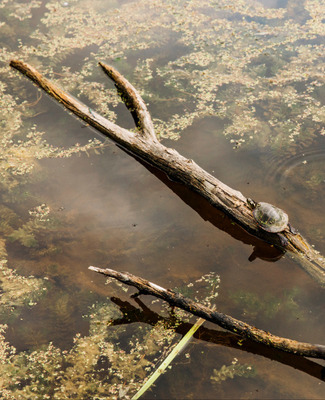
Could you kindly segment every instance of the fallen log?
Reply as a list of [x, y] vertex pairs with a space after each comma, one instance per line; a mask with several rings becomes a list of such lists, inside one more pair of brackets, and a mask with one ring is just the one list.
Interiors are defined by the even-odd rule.
[[139, 295], [144, 294], [154, 296], [168, 302], [171, 306], [175, 306], [184, 310], [198, 317], [202, 318], [215, 324], [242, 337], [264, 345], [268, 347], [273, 348], [297, 355], [315, 358], [325, 359], [325, 346], [323, 345], [306, 343], [277, 336], [263, 330], [257, 328], [223, 313], [213, 310], [188, 298], [172, 290], [164, 288], [135, 275], [125, 272], [120, 272], [110, 269], [103, 269], [91, 266], [88, 268], [93, 271], [116, 279], [125, 284], [136, 287], [139, 291]]
[[229, 187], [197, 165], [193, 160], [185, 158], [174, 149], [168, 148], [159, 142], [155, 134], [151, 117], [142, 98], [136, 90], [116, 69], [103, 63], [99, 63], [107, 75], [114, 81], [126, 104], [131, 111], [137, 125], [137, 129], [134, 133], [111, 122], [70, 95], [48, 80], [34, 68], [28, 64], [17, 60], [11, 60], [10, 65], [27, 76], [51, 96], [87, 123], [114, 141], [124, 149], [146, 162], [165, 172], [170, 179], [182, 183], [203, 197], [213, 206], [221, 210], [249, 233], [289, 253], [292, 258], [321, 285], [325, 287], [325, 260], [306, 240], [300, 233], [293, 233], [288, 226], [282, 233], [287, 241], [285, 246], [277, 234], [265, 231], [259, 227], [253, 215], [252, 210], [247, 198], [240, 192]]

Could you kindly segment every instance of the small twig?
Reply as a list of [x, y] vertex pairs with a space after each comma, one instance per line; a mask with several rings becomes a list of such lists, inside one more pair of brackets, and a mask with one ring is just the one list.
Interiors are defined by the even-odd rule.
[[102, 269], [90, 265], [89, 269], [107, 276], [112, 277], [128, 285], [136, 287], [140, 291], [145, 294], [154, 296], [164, 300], [170, 304], [186, 311], [198, 317], [203, 318], [222, 327], [234, 333], [264, 345], [298, 355], [316, 358], [325, 359], [325, 346], [323, 345], [306, 343], [277, 336], [236, 319], [230, 316], [208, 308], [169, 289], [166, 289], [142, 278], [126, 272], [120, 272], [110, 269]]

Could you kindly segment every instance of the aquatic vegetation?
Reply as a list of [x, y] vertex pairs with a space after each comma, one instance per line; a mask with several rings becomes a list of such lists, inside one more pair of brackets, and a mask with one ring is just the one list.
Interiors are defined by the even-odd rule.
[[82, 337], [79, 333], [75, 337], [73, 347], [68, 351], [62, 351], [51, 343], [46, 348], [31, 352], [22, 352], [17, 355], [14, 348], [5, 341], [4, 333], [7, 326], [1, 325], [0, 344], [0, 370], [1, 374], [0, 389], [1, 398], [8, 400], [43, 399], [69, 399], [78, 393], [78, 398], [83, 399], [107, 396], [112, 399], [130, 398], [130, 395], [140, 387], [146, 374], [150, 372], [157, 361], [157, 357], [171, 346], [175, 337], [174, 330], [159, 323], [152, 328], [142, 327], [141, 339], [136, 336], [130, 336], [127, 348], [123, 348], [121, 344], [114, 344], [112, 339], [127, 328], [118, 327], [118, 333], [110, 326], [111, 322], [121, 315], [116, 306], [110, 303], [108, 304], [98, 304], [93, 306], [89, 315], [90, 325], [89, 335]]
[[186, 288], [191, 288], [193, 292], [192, 296], [198, 303], [203, 304], [207, 307], [212, 308], [216, 306], [215, 302], [218, 295], [218, 291], [220, 283], [220, 276], [214, 272], [209, 273], [204, 275], [200, 278], [194, 281], [194, 283], [189, 283]]
[[1, 291], [0, 298], [0, 313], [2, 322], [6, 322], [19, 315], [23, 307], [33, 307], [44, 295], [45, 297], [48, 287], [48, 282], [44, 279], [36, 278], [32, 276], [26, 277], [20, 275], [14, 270], [8, 267], [7, 256], [5, 245], [5, 240], [0, 240], [0, 290]]
[[37, 234], [39, 234], [43, 231], [47, 234], [52, 230], [57, 228], [59, 224], [59, 221], [53, 218], [49, 218], [50, 211], [50, 207], [44, 204], [39, 205], [28, 211], [30, 216], [31, 216], [30, 220], [25, 223], [17, 229], [12, 231], [8, 237], [9, 241], [13, 242], [16, 241], [20, 242], [23, 246], [28, 247], [38, 247], [38, 242], [36, 238]]
[[[289, 1], [286, 8], [266, 8], [256, 1], [226, 1], [196, 0], [175, 2], [142, 0], [121, 5], [117, 1], [92, 3], [92, 7], [88, 7], [89, 0], [73, 0], [68, 2], [47, 1], [38, 26], [32, 30], [28, 41], [21, 39], [17, 49], [9, 49], [7, 44], [0, 56], [0, 60], [4, 62], [19, 54], [19, 58], [42, 64], [42, 71], [52, 76], [66, 89], [83, 96], [100, 112], [115, 120], [116, 116], [112, 108], [119, 104], [118, 98], [112, 89], [107, 90], [104, 83], [97, 81], [101, 76], [96, 65], [99, 60], [114, 62], [129, 79], [134, 82], [143, 96], [156, 104], [152, 110], [157, 130], [162, 136], [175, 139], [192, 123], [207, 116], [216, 116], [227, 124], [223, 133], [236, 143], [237, 148], [253, 139], [262, 146], [290, 146], [302, 138], [318, 135], [324, 121], [324, 113], [319, 92], [324, 86], [324, 48], [320, 39], [324, 34], [324, 21], [320, 17], [325, 7], [323, 1], [308, 0], [299, 6], [300, 12], [293, 16], [289, 12], [293, 3]], [[3, 39], [6, 43], [12, 34], [9, 26], [25, 16], [27, 22], [33, 10], [42, 7], [39, 1], [33, 1], [27, 6], [28, 12], [11, 1], [7, 1], [5, 17], [1, 27]], [[97, 49], [86, 51], [81, 71], [73, 71], [67, 63], [69, 55], [91, 48]], [[162, 101], [169, 111], [168, 121], [163, 119], [161, 107]], [[4, 66], [0, 72], [8, 74], [8, 67]], [[155, 91], [159, 80], [160, 94]], [[58, 31], [57, 26], [68, 27]], [[87, 24], [87, 34], [85, 34], [85, 20]]]
[[[218, 291], [220, 283], [220, 276], [214, 272], [209, 273], [204, 275], [198, 279], [185, 285], [175, 288], [176, 292], [181, 294], [184, 296], [192, 299], [199, 303], [211, 308], [215, 308], [216, 304], [216, 299], [218, 296]], [[180, 321], [189, 321], [191, 317], [189, 314], [181, 309], [176, 309], [174, 313], [176, 318]], [[162, 307], [170, 307], [167, 303]]]
[[[85, 142], [64, 144], [67, 135], [66, 122], [71, 118], [62, 111], [62, 117], [48, 124], [40, 116], [52, 117], [45, 96], [7, 66], [11, 58], [18, 58], [29, 62], [61, 86], [111, 120], [116, 122], [121, 100], [97, 66], [99, 60], [116, 66], [137, 88], [150, 107], [159, 138], [177, 140], [189, 127], [205, 118], [213, 118], [216, 122], [215, 135], [224, 135], [235, 149], [251, 146], [276, 150], [280, 157], [284, 154], [294, 154], [324, 135], [325, 114], [323, 105], [324, 93], [324, 0], [288, 1], [285, 8], [271, 8], [253, 0], [180, 0], [94, 1], [86, 0], [18, 2], [14, 0], [2, 0], [0, 4], [0, 197], [3, 203], [0, 207], [0, 310], [2, 321], [9, 324], [24, 309], [46, 300], [49, 284], [46, 278], [19, 275], [15, 269], [15, 256], [8, 262], [6, 245], [22, 247], [25, 252], [39, 258], [55, 254], [60, 248], [57, 242], [64, 239], [62, 221], [42, 199], [33, 199], [33, 207], [24, 201], [30, 198], [25, 184], [45, 181], [41, 160], [95, 154], [107, 143], [86, 137]], [[141, 386], [144, 379], [175, 343], [176, 336], [172, 327], [159, 324], [152, 328], [141, 325], [136, 333], [125, 327], [113, 327], [111, 321], [119, 317], [119, 311], [111, 304], [99, 304], [91, 308], [89, 334], [83, 336], [76, 334], [72, 349], [63, 350], [51, 344], [33, 351], [17, 353], [5, 339], [6, 325], [0, 325], [0, 397], [4, 399], [67, 399], [78, 393], [78, 398], [126, 398]], [[305, 316], [296, 301], [296, 292], [284, 294], [281, 300], [269, 294], [262, 298], [254, 293], [240, 292], [233, 295], [233, 302], [242, 305], [243, 312], [254, 318], [259, 314], [273, 319], [283, 309], [302, 320]], [[217, 275], [210, 274], [180, 290], [209, 306], [214, 305], [220, 280]], [[252, 377], [255, 368], [235, 361], [214, 371], [210, 381], [217, 384], [235, 376]], [[57, 315], [67, 319], [71, 311], [68, 298], [59, 291], [53, 307]], [[324, 178], [321, 170], [306, 176], [305, 183], [311, 189], [322, 187]], [[64, 274], [58, 262], [46, 260], [40, 271], [50, 268], [54, 277]], [[129, 337], [128, 344], [117, 343], [122, 334]], [[176, 318], [187, 320], [188, 315], [177, 311]], [[321, 240], [325, 235], [319, 227], [317, 234]]]
[[[85, 336], [76, 334], [72, 348], [68, 350], [62, 350], [51, 344], [31, 352], [17, 352], [5, 339], [6, 324], [1, 326], [0, 343], [0, 394], [2, 399], [68, 399], [76, 393], [80, 399], [86, 399], [90, 396], [97, 398], [109, 395], [111, 399], [128, 398], [142, 386], [144, 380], [165, 357], [177, 343], [175, 329], [181, 316], [176, 312], [174, 322], [159, 321], [152, 327], [145, 325], [138, 325], [136, 329], [131, 326], [113, 325], [114, 321], [123, 316], [117, 306], [109, 301], [105, 303], [94, 303], [89, 309], [89, 313], [85, 317], [90, 321], [89, 334]], [[201, 282], [208, 280], [214, 288], [212, 295], [216, 296], [214, 284], [220, 280], [211, 279], [210, 275], [197, 281]], [[59, 313], [65, 313], [66, 297], [55, 307]]]
[[306, 310], [303, 310], [296, 300], [299, 294], [299, 289], [294, 287], [291, 291], [283, 293], [280, 297], [270, 293], [266, 293], [262, 296], [258, 295], [257, 293], [241, 291], [231, 294], [231, 298], [235, 303], [241, 307], [243, 315], [246, 315], [255, 318], [258, 316], [263, 316], [270, 319], [275, 317], [280, 313], [286, 311], [294, 321], [298, 318], [303, 321], [307, 318]]
[[212, 374], [210, 378], [213, 384], [220, 384], [228, 379], [233, 379], [237, 376], [239, 377], [250, 378], [255, 377], [256, 373], [255, 368], [251, 366], [246, 364], [242, 364], [238, 363], [238, 359], [235, 358], [230, 365], [224, 365], [219, 369], [214, 369]]

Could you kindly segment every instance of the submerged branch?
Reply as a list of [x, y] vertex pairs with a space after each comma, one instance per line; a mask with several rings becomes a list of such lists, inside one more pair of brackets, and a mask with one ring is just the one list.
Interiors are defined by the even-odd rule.
[[281, 233], [286, 237], [288, 244], [284, 246], [277, 234], [268, 232], [259, 228], [252, 214], [251, 208], [247, 202], [247, 198], [240, 192], [229, 187], [204, 170], [193, 161], [182, 156], [174, 149], [166, 147], [159, 142], [155, 136], [151, 118], [143, 100], [139, 94], [134, 88], [117, 70], [102, 63], [99, 64], [114, 82], [134, 115], [139, 129], [137, 132], [131, 132], [109, 121], [76, 99], [42, 76], [37, 70], [26, 63], [16, 60], [11, 60], [10, 65], [27, 76], [69, 110], [102, 133], [139, 158], [165, 172], [170, 179], [182, 183], [207, 200], [212, 206], [221, 210], [249, 233], [285, 251], [289, 251], [295, 260], [320, 284], [325, 286], [325, 259], [299, 234], [294, 234], [288, 227]]
[[316, 358], [325, 359], [325, 345], [305, 343], [277, 336], [263, 330], [257, 328], [223, 313], [213, 310], [169, 289], [166, 289], [142, 278], [126, 272], [120, 272], [110, 269], [102, 269], [91, 265], [89, 269], [109, 277], [112, 277], [130, 286], [134, 286], [139, 290], [139, 294], [151, 295], [159, 298], [167, 302], [171, 305], [182, 309], [198, 317], [202, 318], [220, 326], [221, 327], [243, 337], [271, 348], [275, 348], [290, 353], [302, 356]]

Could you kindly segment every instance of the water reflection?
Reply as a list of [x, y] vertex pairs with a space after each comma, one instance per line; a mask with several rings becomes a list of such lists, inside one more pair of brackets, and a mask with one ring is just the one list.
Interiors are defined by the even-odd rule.
[[[173, 201], [150, 204], [150, 200], [143, 198], [151, 195], [159, 187], [160, 193], [166, 193], [159, 185], [152, 187], [151, 182], [157, 178], [193, 210], [197, 213], [199, 217], [217, 229], [220, 238], [225, 231], [231, 239], [223, 238], [224, 242], [218, 245], [219, 255], [223, 250], [223, 243], [236, 242], [255, 247], [248, 260], [277, 261], [283, 255], [272, 247], [250, 235], [221, 212], [212, 207], [208, 202], [178, 183], [170, 181], [166, 175], [158, 170], [142, 163], [151, 174], [146, 174], [141, 166], [135, 166], [134, 160], [126, 161], [127, 156], [108, 161], [103, 157], [95, 168], [92, 163], [77, 162], [75, 169], [61, 171], [62, 175], [52, 180], [46, 195], [59, 204], [58, 209], [76, 214], [79, 228], [74, 231], [67, 228], [74, 237], [72, 242], [63, 246], [63, 254], [50, 258], [60, 260], [60, 269], [56, 274], [63, 274], [71, 265], [75, 271], [89, 259], [94, 263], [113, 259], [119, 269], [139, 269], [144, 273], [149, 269], [152, 274], [162, 275], [171, 282], [172, 287], [178, 280], [188, 281], [194, 275], [199, 273], [202, 261], [201, 257], [205, 252], [200, 243], [193, 241], [207, 228], [191, 220], [187, 226], [180, 216], [176, 217], [177, 223], [183, 222], [183, 230], [172, 230], [175, 221], [166, 226], [160, 227], [164, 221], [164, 212], [169, 213], [174, 205]], [[285, 356], [273, 350], [268, 352], [249, 342], [239, 344], [238, 338], [234, 335], [212, 331], [202, 328], [197, 334], [206, 341], [236, 350], [264, 356], [272, 360], [279, 360], [282, 364], [289, 365], [321, 380], [323, 371], [319, 364]], [[58, 342], [63, 349], [68, 336], [73, 334], [77, 327], [70, 323], [70, 316], [76, 310], [71, 308], [68, 297], [73, 297], [73, 293], [60, 295], [58, 290], [54, 297], [59, 296], [48, 321], [40, 312], [42, 320], [46, 325], [45, 333], [34, 342], [27, 339], [25, 343], [28, 348], [44, 343], [51, 327], [55, 328], [59, 320], [59, 328], [55, 330], [55, 335], [60, 338]], [[161, 317], [157, 316], [148, 319], [149, 309], [141, 304], [142, 312], [132, 308], [128, 322], [147, 323], [152, 324]], [[247, 274], [240, 262], [240, 249], [234, 244], [233, 257], [238, 263], [234, 268], [229, 267], [229, 273], [232, 293], [236, 291], [236, 281], [233, 285], [233, 275], [237, 272], [238, 283], [242, 285], [246, 281], [238, 279], [238, 265], [243, 276]], [[86, 287], [83, 273], [70, 278], [70, 285]], [[279, 285], [278, 275], [274, 273], [273, 279], [267, 283], [268, 291]], [[279, 320], [272, 320], [277, 325], [285, 320], [291, 309], [287, 308]], [[175, 263], [174, 274], [165, 271], [171, 260]], [[181, 324], [178, 333], [182, 334], [191, 325]], [[38, 321], [34, 319], [29, 334], [35, 332]], [[188, 238], [192, 239], [194, 244], [189, 251], [186, 243]], [[281, 274], [281, 283], [285, 288], [290, 287]], [[107, 189], [114, 182], [119, 192]], [[158, 240], [153, 240], [151, 232], [159, 233]], [[230, 263], [226, 257], [220, 257], [220, 263]], [[210, 264], [213, 258], [210, 253], [205, 264]], [[180, 204], [174, 215], [184, 208], [184, 204]], [[187, 265], [186, 256], [191, 259], [193, 265]], [[150, 253], [148, 249], [150, 241], [154, 242]], [[232, 303], [237, 313], [240, 305]], [[227, 302], [231, 297], [224, 296], [222, 301]], [[125, 317], [114, 324], [125, 323]], [[213, 358], [206, 362], [212, 368]], [[226, 161], [226, 157], [223, 153], [222, 163]], [[213, 157], [206, 162], [213, 164]], [[150, 254], [148, 263], [143, 261]], [[262, 302], [264, 297], [255, 296]], [[263, 319], [268, 313], [261, 308], [264, 313]], [[117, 305], [120, 300], [112, 299]], [[170, 247], [178, 248], [170, 252]], [[257, 284], [252, 280], [253, 288]], [[63, 286], [60, 281], [57, 286]], [[191, 373], [196, 372], [193, 367]], [[70, 162], [66, 161], [64, 167]], [[46, 301], [43, 306], [47, 308]], [[191, 216], [191, 211], [186, 211]], [[132, 233], [137, 228], [136, 234]], [[159, 195], [154, 197], [156, 201]]]
[[284, 252], [250, 234], [239, 225], [235, 223], [223, 212], [214, 207], [205, 199], [185, 186], [169, 179], [165, 173], [150, 165], [145, 163], [133, 155], [132, 156], [161, 181], [170, 189], [189, 206], [200, 215], [203, 220], [207, 221], [220, 230], [225, 232], [235, 239], [254, 247], [252, 254], [249, 257], [249, 261], [253, 261], [257, 258], [260, 258], [266, 261], [277, 261], [283, 256]]
[[[248, 339], [243, 340], [238, 336], [232, 333], [209, 328], [202, 326], [196, 331], [193, 337], [202, 341], [236, 349], [242, 351], [259, 355], [292, 367], [320, 380], [325, 382], [325, 367], [304, 357], [294, 355], [259, 344]], [[133, 299], [139, 307], [133, 306], [130, 302], [122, 300], [113, 296], [110, 300], [119, 307], [124, 317], [115, 320], [113, 325], [121, 325], [135, 323], [145, 323], [154, 326], [157, 322], [162, 321], [172, 325], [176, 322], [172, 312], [170, 316], [166, 317], [159, 314], [153, 311], [138, 298]], [[183, 336], [192, 328], [193, 324], [186, 322], [178, 321], [176, 326], [175, 331]]]
[[[285, 210], [292, 208], [293, 222], [324, 250], [324, 144], [320, 139], [318, 149], [310, 149], [302, 143], [300, 154], [287, 158], [283, 151], [273, 151], [274, 157], [264, 159], [260, 146], [277, 144], [277, 138], [287, 130], [278, 127], [272, 132], [254, 116], [253, 108], [261, 106], [265, 114], [261, 121], [272, 119], [300, 121], [297, 115], [312, 106], [310, 116], [319, 111], [298, 87], [315, 78], [315, 72], [308, 68], [314, 62], [315, 71], [320, 71], [321, 62], [316, 61], [322, 46], [315, 46], [313, 24], [318, 18], [313, 2], [300, 3], [283, 0], [264, 0], [243, 6], [241, 2], [221, 2], [220, 15], [230, 14], [229, 19], [202, 18], [205, 3], [189, 2], [138, 2], [122, 0], [109, 2], [72, 2], [62, 10], [58, 2], [33, 2], [31, 19], [21, 20], [14, 16], [25, 5], [7, 1], [0, 26], [3, 34], [3, 62], [10, 51], [50, 71], [63, 72], [71, 89], [76, 78], [81, 92], [90, 101], [98, 92], [88, 79], [90, 73], [107, 87], [107, 80], [95, 72], [98, 58], [111, 60], [148, 96], [154, 116], [170, 123], [175, 112], [186, 119], [202, 107], [220, 114], [221, 118], [203, 120], [201, 115], [199, 124], [182, 132], [182, 138], [175, 146], [223, 181], [245, 193], [249, 184], [249, 195], [255, 199], [267, 199], [276, 205], [282, 195]], [[19, 350], [32, 350], [51, 341], [63, 349], [71, 347], [76, 332], [88, 336], [88, 323], [82, 316], [95, 301], [105, 302], [109, 290], [99, 283], [103, 280], [86, 271], [89, 264], [97, 264], [104, 267], [112, 264], [119, 270], [127, 270], [172, 288], [181, 283], [188, 283], [210, 270], [220, 273], [222, 282], [217, 306], [233, 315], [243, 315], [254, 324], [286, 336], [311, 341], [324, 342], [324, 293], [299, 268], [282, 258], [282, 253], [250, 235], [207, 202], [148, 166], [149, 173], [125, 154], [108, 150], [100, 157], [45, 161], [37, 184], [26, 185], [31, 197], [26, 201], [22, 198], [20, 208], [4, 195], [2, 201], [14, 209], [21, 220], [28, 218], [28, 209], [44, 202], [60, 212], [61, 227], [44, 233], [43, 248], [25, 248], [16, 242], [7, 244], [9, 264], [21, 274], [49, 278], [51, 289], [33, 308], [26, 307], [14, 323], [10, 324], [7, 337]], [[167, 385], [162, 384], [156, 393], [158, 398], [188, 398], [196, 395], [208, 398], [277, 398], [320, 397], [322, 386], [315, 385], [314, 377], [321, 381], [324, 370], [315, 362], [268, 349], [247, 341], [240, 347], [236, 335], [202, 327], [196, 335], [203, 344], [180, 374], [166, 374]], [[63, 141], [63, 145], [88, 140], [88, 132], [43, 95], [36, 108], [21, 116], [26, 125], [19, 125], [21, 139], [28, 135], [30, 125], [34, 123], [45, 132], [50, 145]], [[217, 364], [227, 363], [234, 353], [243, 356], [257, 354], [250, 361], [257, 366], [259, 378], [246, 383], [240, 380], [222, 383], [216, 397], [209, 383], [209, 374]], [[129, 300], [113, 299], [126, 315], [115, 324], [145, 323], [151, 325], [161, 317], [138, 301], [139, 308], [133, 307]], [[241, 138], [240, 128], [248, 122], [248, 129], [243, 131], [245, 143], [256, 128], [256, 144], [233, 151], [222, 131], [237, 117], [239, 121], [230, 137]], [[274, 98], [285, 99], [287, 90], [295, 86], [303, 104], [295, 115]], [[5, 93], [24, 101], [32, 85], [14, 77], [15, 85], [4, 86]], [[268, 7], [288, 7], [286, 16], [267, 15], [259, 6], [260, 2]], [[280, 77], [287, 70], [289, 78], [272, 88], [264, 77]], [[116, 110], [123, 124], [133, 126], [128, 112], [120, 105]], [[19, 115], [20, 104], [10, 103], [3, 96], [5, 108], [9, 103], [13, 115]], [[110, 97], [99, 96], [92, 106], [110, 103]], [[191, 324], [181, 322], [177, 331], [182, 335], [190, 328]], [[118, 9], [119, 18], [111, 8], [126, 3], [131, 6]], [[57, 30], [60, 14], [67, 22]], [[310, 24], [298, 27], [300, 19], [309, 20]], [[4, 134], [14, 125], [9, 118]], [[155, 31], [150, 31], [150, 22], [157, 23]], [[180, 32], [182, 24], [193, 30]], [[278, 308], [269, 318], [270, 310], [275, 304]], [[173, 21], [175, 31], [169, 30], [167, 25]], [[219, 2], [209, 2], [209, 6], [218, 7]], [[293, 289], [297, 289], [295, 296], [287, 296]], [[272, 55], [260, 58], [261, 51]], [[189, 64], [181, 57], [189, 55]], [[189, 98], [183, 95], [190, 88]], [[225, 83], [218, 85], [219, 76]], [[194, 12], [187, 13], [192, 4]], [[156, 8], [156, 17], [150, 12]], [[40, 112], [39, 117], [29, 118]]]

